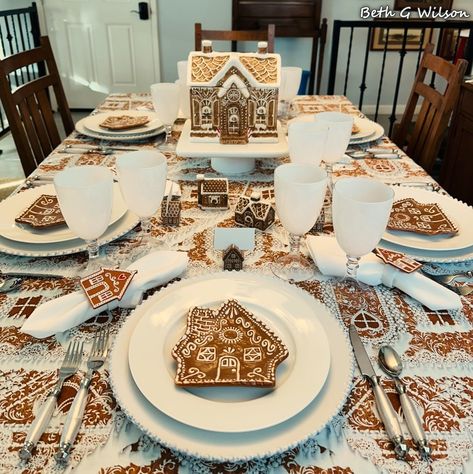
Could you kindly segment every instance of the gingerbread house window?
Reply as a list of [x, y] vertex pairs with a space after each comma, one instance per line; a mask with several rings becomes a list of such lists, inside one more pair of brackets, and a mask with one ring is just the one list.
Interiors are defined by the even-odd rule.
[[250, 347], [244, 349], [244, 361], [247, 362], [257, 362], [262, 360], [262, 355], [261, 348], [259, 347]]
[[209, 346], [211, 347], [201, 347], [198, 353], [197, 358], [198, 361], [211, 362], [215, 361], [216, 359], [216, 347], [215, 347]]

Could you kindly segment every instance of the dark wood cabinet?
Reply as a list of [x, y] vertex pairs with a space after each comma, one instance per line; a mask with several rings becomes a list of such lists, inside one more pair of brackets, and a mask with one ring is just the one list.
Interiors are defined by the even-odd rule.
[[[321, 21], [321, 12], [322, 0], [292, 0], [288, 1], [280, 0], [233, 0], [232, 21], [232, 29], [239, 30], [265, 29], [268, 24], [276, 24], [276, 37], [309, 37], [313, 39], [312, 45], [310, 75], [308, 92], [313, 93], [315, 80], [317, 74], [317, 92], [319, 92], [327, 28], [326, 20]], [[317, 55], [319, 57], [317, 70]]]
[[446, 154], [442, 167], [439, 182], [452, 196], [473, 206], [473, 84], [464, 83], [462, 88], [458, 104], [452, 120], [451, 130], [448, 141]]

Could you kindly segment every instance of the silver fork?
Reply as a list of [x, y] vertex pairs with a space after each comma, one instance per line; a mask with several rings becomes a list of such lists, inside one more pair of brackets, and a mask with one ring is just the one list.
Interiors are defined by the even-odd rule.
[[62, 364], [59, 370], [58, 380], [54, 389], [48, 395], [38, 414], [34, 420], [31, 426], [23, 447], [19, 452], [19, 456], [22, 460], [26, 461], [32, 456], [32, 452], [36, 445], [40, 437], [48, 425], [51, 417], [56, 407], [58, 397], [60, 393], [65, 380], [76, 373], [81, 361], [83, 348], [83, 342], [71, 341], [69, 345]]
[[103, 366], [107, 355], [109, 343], [109, 330], [102, 329], [95, 334], [90, 354], [87, 363], [87, 372], [74, 399], [66, 420], [64, 426], [60, 441], [59, 449], [56, 455], [56, 461], [62, 464], [66, 464], [68, 460], [75, 439], [81, 425], [84, 412], [87, 400], [88, 390], [92, 380], [93, 373]]

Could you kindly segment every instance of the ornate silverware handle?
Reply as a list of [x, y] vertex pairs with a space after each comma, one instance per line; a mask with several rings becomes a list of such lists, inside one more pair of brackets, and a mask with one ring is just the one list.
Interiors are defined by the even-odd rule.
[[40, 410], [33, 422], [28, 433], [25, 443], [19, 453], [19, 457], [23, 460], [27, 460], [32, 456], [32, 452], [38, 441], [48, 425], [57, 404], [57, 398], [60, 392], [60, 387], [56, 387], [47, 397]]
[[376, 406], [389, 438], [394, 443], [396, 455], [401, 459], [404, 459], [407, 453], [407, 447], [405, 443], [400, 425], [396, 414], [386, 393], [380, 384], [379, 385], [378, 377], [370, 378], [375, 398]]
[[399, 393], [400, 400], [405, 420], [412, 437], [424, 459], [430, 459], [430, 450], [423, 427], [422, 422], [411, 399], [403, 387], [403, 391]]
[[93, 376], [88, 374], [82, 381], [79, 389], [75, 397], [66, 419], [60, 441], [59, 449], [56, 455], [56, 460], [61, 463], [67, 463], [69, 455], [78, 432], [81, 425], [88, 395], [88, 390]]

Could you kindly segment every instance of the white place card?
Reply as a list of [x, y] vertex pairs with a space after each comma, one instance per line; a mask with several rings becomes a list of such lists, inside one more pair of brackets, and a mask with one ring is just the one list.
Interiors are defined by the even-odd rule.
[[236, 246], [241, 250], [253, 250], [255, 246], [255, 228], [214, 228], [214, 250], [225, 250], [232, 244]]

